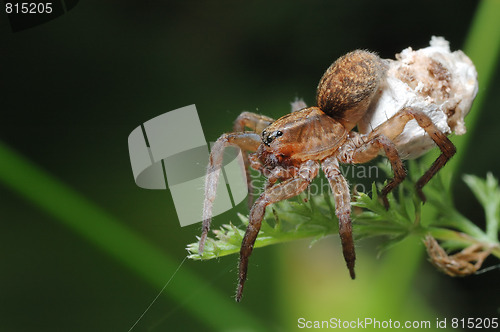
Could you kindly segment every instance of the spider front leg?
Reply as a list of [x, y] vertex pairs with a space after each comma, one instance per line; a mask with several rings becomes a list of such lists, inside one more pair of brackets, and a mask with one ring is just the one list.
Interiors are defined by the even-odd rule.
[[[263, 115], [250, 112], [242, 112], [236, 119], [233, 126], [233, 132], [244, 132], [245, 128], [247, 128], [256, 133], [259, 134], [275, 120], [271, 118]], [[245, 169], [245, 175], [246, 173], [248, 192], [249, 194], [247, 204], [248, 202], [248, 208], [250, 209], [253, 203], [253, 189], [251, 184], [251, 180], [249, 168], [250, 163], [249, 158], [247, 153], [243, 153], [243, 158]]]
[[319, 166], [317, 162], [311, 161], [307, 161], [301, 165], [295, 177], [287, 179], [280, 183], [270, 187], [257, 199], [250, 212], [249, 219], [249, 223], [244, 236], [240, 252], [239, 275], [239, 282], [236, 297], [236, 301], [240, 301], [242, 296], [244, 285], [247, 277], [248, 259], [252, 252], [255, 241], [260, 230], [266, 207], [271, 204], [293, 197], [304, 191], [318, 174]]
[[207, 170], [207, 174], [205, 178], [205, 195], [203, 211], [203, 217], [202, 232], [199, 243], [199, 254], [203, 254], [205, 242], [210, 228], [213, 207], [213, 203], [216, 197], [217, 187], [223, 160], [223, 153], [225, 148], [231, 145], [239, 147], [245, 156], [247, 151], [256, 151], [261, 142], [260, 135], [252, 132], [242, 132], [240, 133], [230, 133], [224, 134], [217, 140], [213, 146], [210, 154], [209, 163]]
[[350, 197], [349, 187], [346, 180], [340, 172], [338, 160], [334, 157], [326, 158], [322, 163], [322, 169], [325, 175], [328, 180], [334, 196], [335, 202], [335, 213], [339, 222], [339, 233], [341, 240], [344, 258], [352, 279], [356, 278], [354, 269], [356, 257], [352, 232]]
[[250, 112], [242, 112], [235, 120], [233, 128], [234, 132], [244, 132], [245, 128], [249, 128], [250, 130], [259, 134], [275, 120], [272, 118], [262, 115]]
[[392, 141], [403, 132], [405, 126], [410, 120], [415, 119], [420, 127], [424, 130], [441, 150], [441, 154], [421, 178], [417, 181], [416, 186], [417, 193], [422, 201], [425, 202], [426, 198], [422, 191], [423, 186], [437, 173], [456, 152], [456, 149], [452, 142], [437, 128], [429, 117], [423, 112], [414, 108], [404, 108], [378, 127], [373, 130], [368, 136], [368, 138], [382, 134]]

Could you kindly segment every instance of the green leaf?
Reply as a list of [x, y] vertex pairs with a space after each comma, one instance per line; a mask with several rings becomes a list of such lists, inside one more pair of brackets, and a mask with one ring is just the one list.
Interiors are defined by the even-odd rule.
[[489, 238], [495, 241], [498, 239], [498, 234], [500, 215], [500, 189], [498, 185], [498, 181], [490, 172], [488, 172], [485, 180], [472, 175], [464, 175], [463, 180], [469, 187], [483, 207], [485, 211], [486, 221], [486, 233]]

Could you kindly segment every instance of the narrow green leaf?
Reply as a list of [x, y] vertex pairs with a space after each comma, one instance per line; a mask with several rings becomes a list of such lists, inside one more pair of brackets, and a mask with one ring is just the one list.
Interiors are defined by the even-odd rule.
[[[167, 280], [176, 270], [180, 262], [152, 245], [145, 239], [137, 235], [122, 222], [77, 192], [14, 151], [0, 141], [0, 182], [53, 217], [55, 221], [59, 222], [105, 253], [131, 270], [157, 289], [161, 289]], [[221, 331], [230, 329], [237, 330], [243, 325], [255, 330], [269, 330], [258, 319], [234, 304], [232, 300], [214, 290], [207, 282], [184, 267], [176, 273], [176, 278], [185, 281], [176, 285], [176, 287], [167, 287], [162, 294], [182, 303], [184, 309], [190, 312], [213, 330]], [[220, 320], [218, 314], [221, 310], [227, 314], [227, 318]], [[194, 288], [198, 293], [195, 299], [188, 299]]]
[[498, 180], [490, 173], [488, 173], [486, 179], [482, 179], [472, 175], [464, 175], [463, 180], [469, 187], [483, 207], [485, 212], [486, 220], [486, 233], [489, 238], [495, 241], [498, 241], [498, 234], [500, 219], [500, 189], [498, 185]]

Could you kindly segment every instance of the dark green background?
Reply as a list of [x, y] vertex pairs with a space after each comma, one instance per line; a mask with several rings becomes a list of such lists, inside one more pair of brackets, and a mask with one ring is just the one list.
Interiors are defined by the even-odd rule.
[[[187, 105], [196, 104], [206, 138], [212, 141], [231, 128], [233, 119], [243, 110], [257, 112], [276, 117], [289, 112], [289, 101], [301, 96], [310, 104], [314, 103], [315, 88], [323, 72], [337, 56], [357, 48], [372, 50], [389, 59], [406, 47], [425, 48], [432, 35], [444, 36], [450, 41], [452, 50], [462, 48], [477, 5], [475, 1], [273, 1], [236, 2], [226, 1], [123, 1], [82, 1], [68, 13], [43, 25], [15, 33], [11, 31], [5, 15], [0, 14], [0, 140], [104, 209], [180, 263], [186, 254], [184, 247], [199, 235], [200, 225], [180, 228], [169, 191], [144, 191], [134, 184], [128, 156], [127, 137], [134, 128], [157, 115]], [[130, 270], [86, 241], [21, 196], [0, 185], [0, 331], [127, 331], [159, 291]], [[298, 315], [292, 310], [287, 310], [283, 299], [309, 292], [307, 288], [287, 288], [281, 284], [302, 267], [292, 257], [299, 251], [309, 261], [324, 267], [336, 264], [331, 286], [335, 290], [328, 297], [341, 303], [353, 285], [341, 262], [337, 237], [330, 237], [309, 250], [307, 241], [256, 250], [250, 264], [250, 274], [243, 302], [235, 305], [256, 317], [273, 329], [287, 330], [296, 325]], [[419, 293], [421, 304], [403, 303], [408, 309], [425, 307], [432, 317], [498, 317], [500, 291], [498, 270], [465, 279], [452, 279], [439, 273], [423, 260], [408, 288]], [[484, 176], [488, 170], [499, 176], [498, 133], [500, 117], [500, 83], [498, 67], [461, 172]], [[186, 310], [185, 303], [162, 296], [135, 329], [141, 331], [209, 330], [203, 320]], [[187, 261], [182, 267], [209, 281], [211, 287], [230, 300], [235, 288], [237, 256], [206, 262]], [[455, 197], [463, 213], [480, 224], [485, 217], [465, 185], [457, 183]], [[364, 242], [358, 245], [362, 256], [358, 264], [376, 265], [375, 243]], [[215, 219], [216, 224], [236, 219], [234, 210]], [[385, 304], [382, 299], [366, 298], [357, 293], [355, 301]], [[316, 319], [343, 318], [341, 314], [324, 308], [332, 316], [308, 317]], [[186, 301], [197, 301], [194, 285], [191, 294], [186, 293]], [[357, 278], [370, 279], [370, 269], [365, 269]], [[317, 272], [311, 272], [310, 286], [314, 288]], [[219, 320], [224, 321], [226, 313], [220, 312]], [[424, 317], [416, 311], [413, 319]], [[174, 280], [170, 287], [184, 280]]]

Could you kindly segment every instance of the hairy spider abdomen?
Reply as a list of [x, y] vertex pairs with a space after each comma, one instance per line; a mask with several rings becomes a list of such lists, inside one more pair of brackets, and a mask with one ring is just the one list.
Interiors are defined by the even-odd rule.
[[352, 130], [364, 115], [373, 97], [378, 89], [379, 84], [387, 69], [386, 63], [377, 55], [371, 52], [360, 50], [356, 50], [341, 57], [332, 64], [327, 70], [320, 81], [317, 91], [317, 104], [321, 110], [344, 125], [347, 130]]
[[308, 160], [315, 160], [320, 161], [331, 155], [343, 144], [346, 139], [348, 133], [344, 126], [326, 114], [317, 107], [311, 107], [286, 115], [274, 122], [262, 132], [262, 139], [263, 143], [258, 150], [260, 157], [264, 165], [273, 167], [278, 165], [285, 166], [296, 166], [301, 163]]

